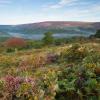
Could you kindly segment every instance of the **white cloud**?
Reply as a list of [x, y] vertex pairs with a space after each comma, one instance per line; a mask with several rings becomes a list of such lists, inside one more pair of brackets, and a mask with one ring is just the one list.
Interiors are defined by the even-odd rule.
[[47, 9], [54, 8], [61, 8], [67, 5], [72, 5], [72, 3], [74, 3], [79, 0], [60, 0], [55, 4], [50, 4], [43, 7]]
[[100, 8], [99, 4], [94, 4], [90, 6], [83, 9], [76, 8], [68, 10], [67, 10], [63, 13], [63, 16], [66, 16], [66, 19], [70, 20], [68, 19], [73, 20], [87, 21], [92, 21], [90, 22], [95, 21], [100, 21], [100, 16], [99, 18], [100, 14]]
[[[62, 20], [67, 21], [86, 21], [91, 22], [100, 21], [100, 2], [95, 3], [83, 1], [84, 2], [79, 2], [79, 0], [58, 0], [60, 1], [55, 4], [50, 4], [46, 6], [45, 5], [42, 14], [44, 13], [44, 19], [49, 20], [57, 20], [64, 21]], [[64, 7], [65, 7], [64, 9], [60, 9]], [[45, 17], [46, 15], [46, 19]]]

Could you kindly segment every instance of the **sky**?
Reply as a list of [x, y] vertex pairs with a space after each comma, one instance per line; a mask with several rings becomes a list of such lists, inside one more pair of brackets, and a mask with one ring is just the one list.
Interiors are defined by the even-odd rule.
[[100, 0], [0, 0], [0, 25], [8, 25], [8, 24], [12, 25], [28, 23], [40, 22], [47, 21], [81, 21], [96, 22], [100, 22]]

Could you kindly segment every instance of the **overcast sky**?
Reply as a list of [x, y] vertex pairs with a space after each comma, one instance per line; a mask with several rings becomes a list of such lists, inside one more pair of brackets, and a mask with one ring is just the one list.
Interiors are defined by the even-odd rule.
[[95, 22], [99, 21], [100, 23], [100, 0], [0, 0], [0, 24], [18, 24], [29, 23], [47, 21], [86, 21]]

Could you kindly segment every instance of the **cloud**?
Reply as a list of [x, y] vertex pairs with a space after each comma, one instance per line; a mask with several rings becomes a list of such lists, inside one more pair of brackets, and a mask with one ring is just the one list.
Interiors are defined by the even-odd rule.
[[55, 4], [50, 4], [43, 7], [47, 9], [53, 8], [57, 8], [55, 9], [60, 8], [61, 8], [67, 5], [71, 5], [77, 1], [79, 0], [60, 0]]
[[73, 0], [57, 0], [60, 2], [58, 2], [44, 6], [43, 12], [41, 13], [44, 13], [47, 19], [52, 20], [62, 20], [67, 21], [65, 20], [70, 21], [89, 21], [93, 22], [96, 21], [100, 21], [100, 2], [98, 1], [99, 2], [93, 1], [87, 1], [83, 0], [85, 1]]
[[100, 21], [100, 12], [99, 14], [100, 10], [99, 2], [98, 4], [94, 4], [84, 8], [79, 8], [81, 9], [77, 8], [71, 9], [70, 10], [66, 10], [63, 14], [63, 16], [66, 16], [66, 19], [76, 20], [85, 21]]
[[0, 0], [0, 7], [8, 5], [12, 3], [12, 0]]

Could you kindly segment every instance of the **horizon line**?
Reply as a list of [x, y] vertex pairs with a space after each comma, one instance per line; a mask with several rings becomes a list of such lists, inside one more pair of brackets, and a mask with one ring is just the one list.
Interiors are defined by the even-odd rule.
[[61, 20], [63, 21], [42, 21], [30, 22], [25, 23], [13, 24], [0, 24], [1, 27], [1, 25], [4, 26], [2, 25], [7, 26], [14, 26], [21, 25], [34, 24], [39, 23], [52, 22], [75, 22], [88, 23], [99, 23], [100, 21], [65, 21]]

